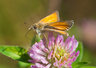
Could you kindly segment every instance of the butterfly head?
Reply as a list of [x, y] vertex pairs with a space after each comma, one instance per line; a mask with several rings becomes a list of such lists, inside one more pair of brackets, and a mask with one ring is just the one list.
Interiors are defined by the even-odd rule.
[[41, 34], [41, 29], [40, 25], [36, 24], [35, 23], [32, 27], [40, 37]]
[[37, 26], [35, 25], [33, 25], [33, 29], [36, 30], [37, 28]]

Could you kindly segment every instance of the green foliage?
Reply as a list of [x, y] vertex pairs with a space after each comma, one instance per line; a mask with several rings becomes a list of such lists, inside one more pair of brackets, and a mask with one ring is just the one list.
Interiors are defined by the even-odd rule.
[[80, 67], [78, 66], [88, 63], [86, 62], [81, 62], [83, 55], [83, 46], [81, 42], [80, 41], [76, 50], [77, 52], [79, 50], [80, 51], [79, 55], [74, 63], [72, 63], [72, 67], [75, 68]]
[[[29, 52], [27, 50], [21, 47], [15, 46], [9, 46], [4, 45], [0, 46], [0, 53], [2, 53], [2, 54], [11, 58], [20, 62], [18, 63], [20, 67], [25, 68], [29, 68], [31, 66], [29, 65], [33, 65], [27, 61], [30, 59], [30, 58], [27, 52]], [[35, 42], [39, 42], [41, 38], [37, 35], [33, 37], [35, 38], [32, 39], [32, 46]]]
[[41, 36], [35, 35], [32, 40], [31, 46], [32, 45], [36, 42], [40, 42], [41, 38], [39, 37]]
[[79, 68], [96, 68], [96, 66], [82, 66]]
[[30, 68], [30, 65], [32, 65], [32, 63], [28, 63], [20, 62], [18, 64], [20, 68]]
[[79, 49], [80, 52], [78, 57], [76, 61], [74, 62], [81, 62], [81, 61], [83, 57], [83, 46], [82, 42], [79, 42], [78, 46], [76, 50], [77, 52]]
[[16, 60], [24, 62], [28, 62], [28, 59], [30, 59], [27, 53], [27, 50], [23, 48], [16, 46], [8, 46], [4, 45], [6, 46], [2, 45], [4, 46], [0, 46], [0, 53], [4, 54], [4, 55], [9, 57], [15, 60]]

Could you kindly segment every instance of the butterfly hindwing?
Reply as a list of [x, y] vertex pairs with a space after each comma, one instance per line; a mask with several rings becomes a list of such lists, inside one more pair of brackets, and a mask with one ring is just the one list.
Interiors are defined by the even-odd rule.
[[73, 21], [65, 21], [63, 22], [56, 22], [45, 26], [45, 28], [53, 29], [58, 30], [64, 31], [69, 29], [69, 27], [70, 29], [73, 24]]

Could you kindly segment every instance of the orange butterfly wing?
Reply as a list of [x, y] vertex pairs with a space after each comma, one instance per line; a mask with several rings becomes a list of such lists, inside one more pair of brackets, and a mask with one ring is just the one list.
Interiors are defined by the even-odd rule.
[[44, 27], [47, 28], [58, 30], [64, 31], [69, 29], [73, 24], [74, 23], [72, 19], [71, 21], [60, 22], [56, 22], [48, 25], [46, 26]]
[[53, 13], [44, 18], [39, 21], [40, 24], [47, 24], [59, 21], [59, 15], [58, 11], [57, 11]]

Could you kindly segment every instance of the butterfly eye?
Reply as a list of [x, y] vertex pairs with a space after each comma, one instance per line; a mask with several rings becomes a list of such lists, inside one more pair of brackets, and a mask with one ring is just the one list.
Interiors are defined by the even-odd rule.
[[37, 27], [35, 26], [33, 26], [33, 29], [37, 29]]

